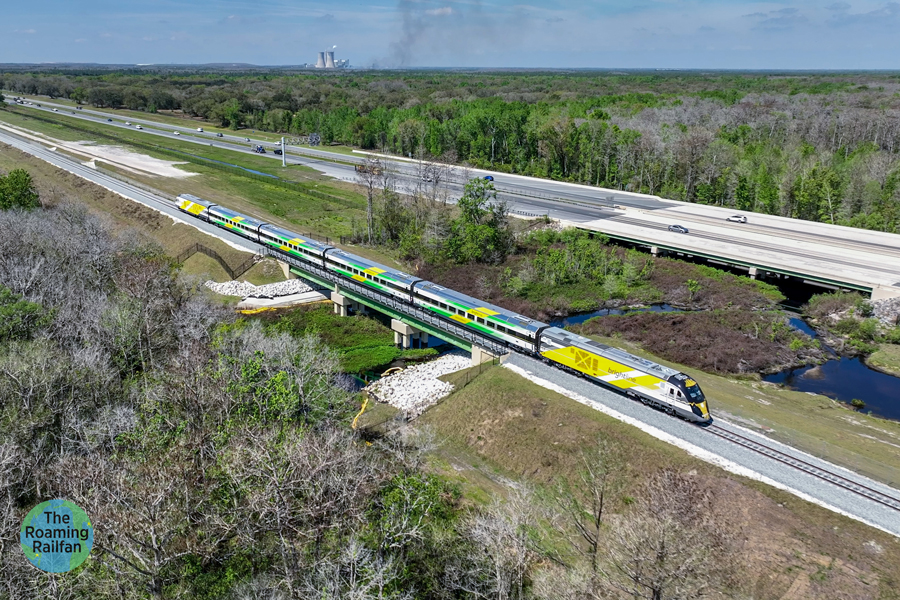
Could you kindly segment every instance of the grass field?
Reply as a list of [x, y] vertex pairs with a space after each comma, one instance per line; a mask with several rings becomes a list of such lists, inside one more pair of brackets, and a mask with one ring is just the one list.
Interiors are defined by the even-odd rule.
[[494, 367], [423, 415], [417, 423], [432, 428], [441, 444], [433, 456], [432, 467], [458, 483], [469, 502], [482, 503], [525, 483], [533, 486], [543, 495], [562, 477], [572, 480], [578, 476], [581, 451], [600, 437], [612, 442], [626, 465], [624, 476], [627, 483], [622, 495], [613, 499], [611, 510], [620, 510], [647, 475], [663, 468], [674, 468], [705, 479], [717, 490], [719, 503], [739, 527], [743, 541], [741, 556], [747, 567], [741, 571], [740, 597], [767, 598], [898, 598], [896, 585], [900, 580], [900, 544], [895, 538], [765, 485], [728, 474], [638, 430], [562, 396], [538, 386], [501, 367]]
[[887, 373], [900, 377], [900, 345], [892, 344], [880, 344], [877, 351], [870, 355], [866, 360], [866, 364]]

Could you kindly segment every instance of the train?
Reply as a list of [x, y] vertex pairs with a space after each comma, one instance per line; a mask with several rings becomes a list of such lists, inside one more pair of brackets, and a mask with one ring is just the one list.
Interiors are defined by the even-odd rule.
[[190, 194], [180, 194], [176, 200], [177, 208], [186, 214], [227, 230], [286, 255], [330, 271], [338, 277], [363, 284], [382, 295], [431, 312], [439, 318], [469, 328], [509, 349], [538, 358], [563, 370], [585, 378], [675, 416], [700, 424], [712, 423], [706, 398], [698, 383], [688, 375], [616, 348], [507, 310], [434, 283], [240, 213]]

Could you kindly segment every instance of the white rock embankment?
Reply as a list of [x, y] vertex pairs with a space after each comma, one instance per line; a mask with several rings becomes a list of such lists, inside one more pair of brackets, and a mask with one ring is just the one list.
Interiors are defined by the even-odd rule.
[[311, 287], [299, 279], [291, 279], [285, 281], [259, 286], [243, 281], [230, 281], [222, 283], [207, 280], [204, 285], [216, 293], [231, 296], [240, 296], [244, 298], [275, 298], [314, 291]]
[[365, 388], [378, 399], [405, 412], [412, 417], [420, 414], [453, 391], [453, 386], [438, 379], [438, 377], [467, 368], [472, 365], [470, 357], [462, 352], [454, 352], [442, 356], [434, 361], [413, 366], [374, 382]]
[[900, 297], [887, 298], [873, 302], [873, 315], [884, 325], [891, 326], [900, 324]]

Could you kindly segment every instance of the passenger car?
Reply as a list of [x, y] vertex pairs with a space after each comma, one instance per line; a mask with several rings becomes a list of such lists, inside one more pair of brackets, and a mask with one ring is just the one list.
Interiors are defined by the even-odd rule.
[[673, 224], [668, 226], [668, 231], [676, 232], [679, 233], [688, 234], [689, 230], [685, 227], [677, 224]]
[[747, 217], [742, 215], [733, 215], [726, 218], [726, 221], [733, 222], [742, 223], [746, 223], [747, 221]]
[[483, 179], [489, 181], [494, 181], [494, 180], [493, 176], [489, 175], [486, 176], [485, 175]]

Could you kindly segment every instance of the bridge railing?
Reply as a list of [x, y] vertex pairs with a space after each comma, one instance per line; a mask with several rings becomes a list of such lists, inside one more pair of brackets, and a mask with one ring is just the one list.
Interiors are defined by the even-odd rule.
[[509, 350], [507, 345], [480, 334], [422, 308], [400, 300], [390, 295], [379, 292], [359, 283], [347, 279], [319, 266], [277, 252], [269, 248], [265, 248], [263, 253], [285, 262], [301, 270], [333, 283], [360, 296], [365, 297], [377, 303], [409, 316], [419, 321], [430, 325], [463, 340], [499, 354], [506, 354]]

